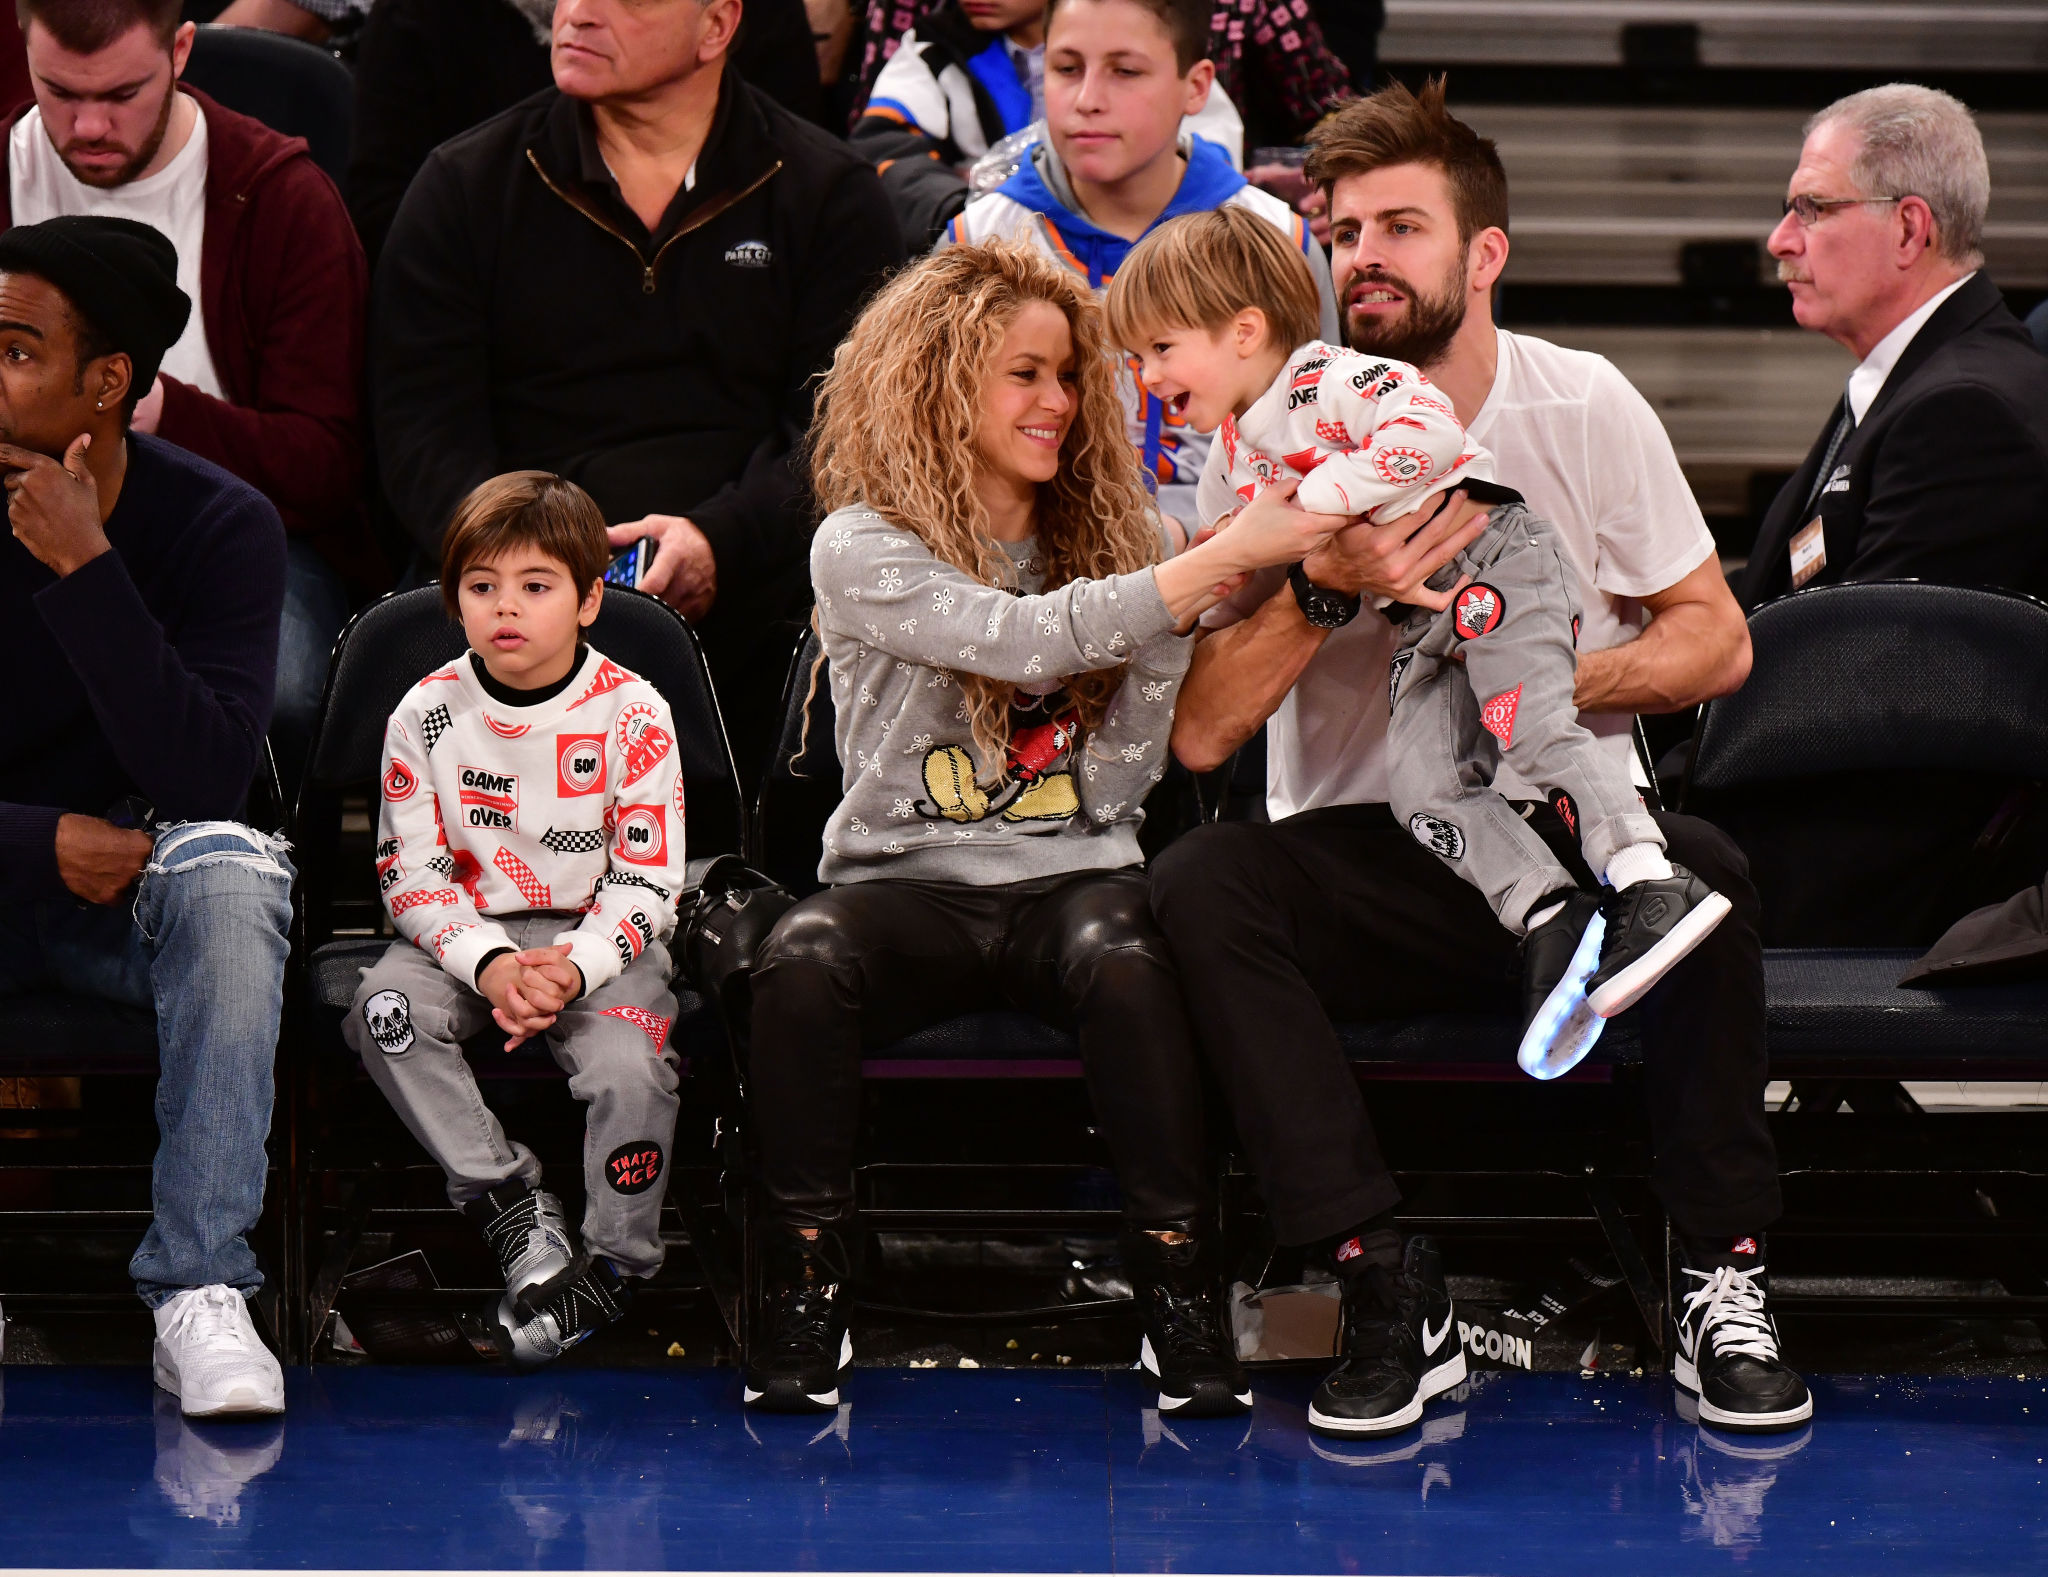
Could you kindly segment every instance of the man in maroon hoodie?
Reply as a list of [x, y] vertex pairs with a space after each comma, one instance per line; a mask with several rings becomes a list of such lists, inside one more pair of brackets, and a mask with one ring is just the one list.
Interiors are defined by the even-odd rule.
[[379, 569], [363, 515], [363, 379], [367, 268], [341, 196], [298, 139], [285, 137], [178, 84], [196, 29], [179, 21], [179, 0], [19, 0], [35, 102], [11, 119], [0, 203], [0, 228], [80, 212], [137, 219], [162, 231], [177, 249], [179, 284], [199, 307], [135, 410], [133, 425], [210, 460], [256, 487], [277, 507], [290, 536], [273, 734], [288, 770], [304, 749], [333, 641], [347, 614], [350, 588], [368, 589]]

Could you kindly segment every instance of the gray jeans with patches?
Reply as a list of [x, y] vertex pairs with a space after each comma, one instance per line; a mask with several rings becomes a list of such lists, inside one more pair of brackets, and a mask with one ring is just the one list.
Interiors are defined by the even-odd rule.
[[[629, 1275], [651, 1276], [664, 1260], [659, 1225], [677, 1114], [678, 1060], [667, 1039], [678, 1005], [668, 985], [673, 970], [665, 947], [656, 941], [609, 983], [568, 1005], [544, 1038], [556, 1061], [569, 1073], [569, 1092], [586, 1105], [584, 1247]], [[526, 1146], [509, 1138], [484, 1100], [460, 1043], [492, 1027], [489, 1000], [451, 976], [427, 952], [401, 940], [365, 973], [343, 1027], [345, 1037], [400, 1117], [446, 1172], [450, 1200], [460, 1206], [510, 1178], [539, 1185], [541, 1164]], [[500, 921], [520, 948], [546, 947], [576, 916], [539, 913]]]
[[1577, 884], [1493, 783], [1502, 759], [1543, 794], [1578, 836], [1588, 865], [1599, 874], [1617, 850], [1641, 842], [1664, 848], [1665, 840], [1626, 773], [1579, 723], [1573, 699], [1580, 610], [1576, 575], [1554, 525], [1518, 504], [1498, 506], [1485, 533], [1428, 583], [1441, 591], [1468, 575], [1473, 580], [1442, 614], [1416, 609], [1402, 627], [1391, 670], [1388, 742], [1391, 806], [1414, 837], [1485, 895], [1506, 928], [1520, 935], [1538, 900]]

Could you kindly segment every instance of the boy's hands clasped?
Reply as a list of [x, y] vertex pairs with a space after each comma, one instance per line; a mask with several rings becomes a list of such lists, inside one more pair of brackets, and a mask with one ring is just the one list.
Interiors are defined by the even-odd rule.
[[570, 961], [566, 947], [556, 946], [500, 955], [484, 967], [477, 980], [478, 990], [491, 1002], [493, 1019], [508, 1036], [505, 1048], [508, 1052], [551, 1027], [562, 1010], [583, 993], [584, 983], [580, 968]]

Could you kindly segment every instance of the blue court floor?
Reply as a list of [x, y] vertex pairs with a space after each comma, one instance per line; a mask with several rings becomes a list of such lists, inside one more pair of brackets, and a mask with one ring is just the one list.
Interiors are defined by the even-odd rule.
[[289, 1417], [272, 1426], [186, 1425], [141, 1368], [10, 1367], [0, 1377], [0, 1566], [243, 1566], [288, 1567], [1455, 1573], [2048, 1572], [2048, 1386], [2040, 1379], [1820, 1379], [1816, 1426], [1788, 1439], [1735, 1441], [1680, 1422], [1664, 1382], [1490, 1373], [1408, 1435], [1368, 1448], [1310, 1439], [1303, 1425], [1309, 1375], [1263, 1376], [1250, 1422], [1162, 1425], [1132, 1372], [860, 1370], [838, 1416], [811, 1420], [743, 1417], [731, 1370], [583, 1371], [532, 1379], [455, 1369], [362, 1368], [291, 1372]]

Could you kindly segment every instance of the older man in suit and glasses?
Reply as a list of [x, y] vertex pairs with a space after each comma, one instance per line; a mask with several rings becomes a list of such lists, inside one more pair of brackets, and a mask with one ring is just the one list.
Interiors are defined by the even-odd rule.
[[1982, 268], [1981, 237], [1991, 189], [1982, 139], [1966, 106], [1936, 90], [1896, 83], [1843, 98], [1813, 118], [1787, 193], [1786, 213], [1768, 241], [1802, 326], [1833, 338], [1860, 358], [1836, 412], [1763, 521], [1740, 592], [1745, 607], [1812, 585], [1907, 577], [2048, 593], [2048, 368]]
[[[1991, 191], [1982, 140], [1967, 108], [1944, 93], [1898, 83], [1848, 96], [1814, 117], [1787, 191], [1786, 214], [1769, 239], [1801, 326], [1830, 336], [1860, 358], [1839, 405], [1765, 518], [1737, 593], [1745, 608], [1821, 585], [1902, 578], [2048, 594], [2048, 365], [1982, 269], [1980, 242]], [[1697, 806], [1741, 843], [1763, 901], [1763, 940], [1776, 945], [1897, 945], [1929, 943], [1960, 914], [2038, 880], [2048, 821], [2039, 797], [1957, 773], [1862, 774], [1769, 785], [1731, 802]]]

